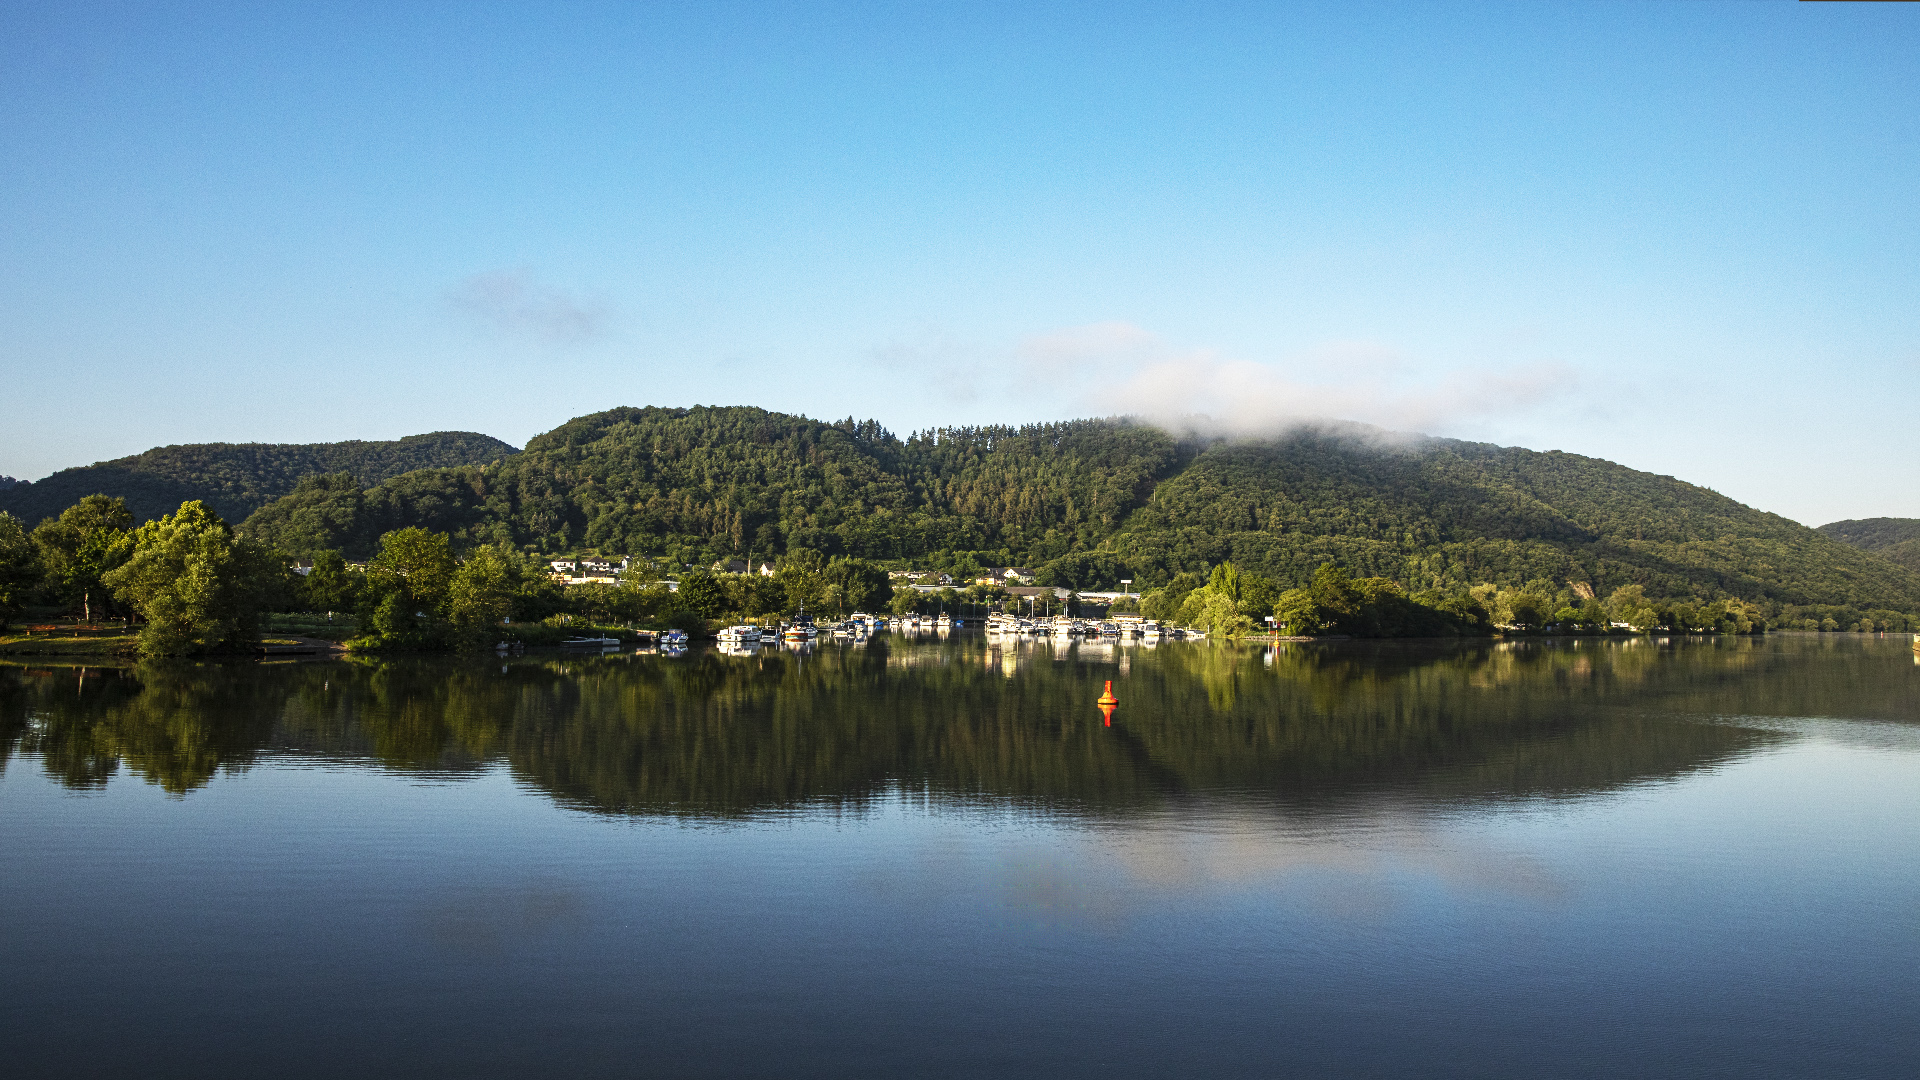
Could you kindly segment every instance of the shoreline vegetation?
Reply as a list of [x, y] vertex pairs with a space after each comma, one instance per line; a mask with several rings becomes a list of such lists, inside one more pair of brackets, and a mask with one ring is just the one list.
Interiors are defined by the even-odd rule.
[[[1866, 547], [1904, 554], [1900, 522], [1837, 523], [1833, 538], [1678, 481], [1571, 455], [1406, 437], [1340, 424], [1257, 443], [1185, 438], [1122, 420], [926, 431], [900, 440], [871, 421], [826, 423], [755, 409], [619, 409], [575, 420], [481, 466], [410, 469], [374, 483], [346, 472], [290, 476], [301, 455], [232, 447], [220, 474], [233, 491], [288, 490], [235, 525], [198, 497], [157, 515], [114, 494], [87, 494], [33, 527], [0, 510], [0, 648], [54, 648], [15, 627], [128, 624], [119, 638], [71, 633], [58, 647], [92, 655], [132, 646], [145, 656], [247, 655], [274, 641], [367, 654], [453, 652], [672, 628], [706, 637], [723, 624], [875, 613], [1130, 615], [1204, 630], [1212, 638], [1382, 638], [1920, 630], [1920, 575]], [[478, 436], [447, 451], [486, 452]], [[191, 455], [153, 453], [154, 469]]]
[[[32, 623], [0, 638], [0, 651], [46, 655], [206, 656], [328, 651], [368, 654], [478, 651], [499, 644], [541, 648], [586, 635], [638, 642], [645, 633], [677, 627], [704, 638], [729, 621], [774, 622], [798, 612], [844, 614], [866, 608], [892, 612], [1017, 610], [1024, 597], [1031, 613], [1101, 616], [1126, 608], [1146, 619], [1199, 628], [1219, 639], [1455, 638], [1553, 634], [1763, 633], [1769, 625], [1758, 607], [1728, 597], [1703, 603], [1649, 600], [1642, 585], [1619, 586], [1603, 601], [1588, 587], [1555, 592], [1545, 581], [1505, 588], [1491, 583], [1410, 593], [1386, 577], [1360, 578], [1329, 562], [1294, 589], [1223, 561], [1205, 575], [1186, 571], [1139, 596], [1126, 595], [1097, 613], [1073, 590], [1037, 589], [1024, 596], [979, 580], [962, 589], [895, 586], [885, 569], [865, 560], [791, 551], [759, 572], [693, 569], [679, 573], [642, 563], [642, 572], [608, 582], [566, 586], [548, 562], [503, 548], [481, 546], [456, 557], [450, 536], [411, 526], [385, 534], [368, 562], [350, 565], [337, 551], [298, 561], [241, 536], [197, 500], [135, 528], [122, 500], [94, 494], [27, 534], [11, 516], [0, 513], [0, 543], [9, 623], [32, 588], [44, 598], [77, 598], [86, 624]], [[93, 622], [96, 616], [121, 620], [118, 627]], [[1863, 623], [1853, 630], [1896, 629]]]

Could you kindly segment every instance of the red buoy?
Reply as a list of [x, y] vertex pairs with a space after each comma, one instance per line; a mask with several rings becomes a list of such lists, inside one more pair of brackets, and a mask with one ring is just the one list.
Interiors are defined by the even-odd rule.
[[1113, 694], [1111, 680], [1106, 680], [1103, 694], [1095, 701], [1103, 713], [1106, 726], [1110, 726], [1113, 712], [1118, 703], [1117, 699]]

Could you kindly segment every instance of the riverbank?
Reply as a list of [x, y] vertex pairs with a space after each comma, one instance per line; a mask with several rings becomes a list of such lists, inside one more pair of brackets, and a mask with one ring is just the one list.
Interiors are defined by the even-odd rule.
[[137, 652], [138, 630], [118, 629], [79, 630], [64, 627], [56, 630], [31, 632], [18, 627], [0, 635], [0, 654], [36, 656], [131, 656]]
[[[138, 656], [138, 629], [105, 629], [78, 631], [62, 628], [57, 630], [32, 632], [18, 631], [0, 634], [0, 655], [23, 656], [97, 658], [133, 658]], [[342, 643], [322, 638], [280, 634], [262, 637], [248, 652], [236, 656], [285, 655], [343, 655], [346, 650]]]

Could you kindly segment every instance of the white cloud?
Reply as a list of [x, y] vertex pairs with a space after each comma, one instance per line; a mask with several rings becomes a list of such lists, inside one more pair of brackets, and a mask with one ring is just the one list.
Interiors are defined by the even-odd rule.
[[869, 358], [895, 378], [921, 384], [949, 400], [970, 403], [980, 399], [981, 351], [951, 332], [938, 327], [929, 326], [911, 334], [905, 334], [869, 351]]
[[611, 316], [603, 302], [581, 300], [539, 282], [525, 268], [477, 274], [462, 281], [448, 297], [453, 307], [508, 335], [531, 338], [555, 344], [578, 344], [605, 337]]
[[1558, 402], [1577, 389], [1573, 368], [1553, 360], [1496, 368], [1460, 368], [1437, 376], [1425, 375], [1404, 355], [1380, 342], [1332, 341], [1276, 364], [1230, 357], [1212, 349], [1177, 347], [1145, 329], [1119, 321], [1058, 330], [1028, 339], [1017, 349], [1028, 379], [1094, 413], [1134, 415], [1166, 427], [1219, 435], [1270, 436], [1301, 425], [1352, 420], [1397, 431], [1441, 434], [1460, 424], [1508, 417]]

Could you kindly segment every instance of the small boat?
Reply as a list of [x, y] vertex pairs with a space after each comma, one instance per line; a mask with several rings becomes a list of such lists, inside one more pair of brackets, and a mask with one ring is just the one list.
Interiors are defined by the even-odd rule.
[[583, 637], [566, 639], [560, 643], [562, 648], [596, 648], [617, 646], [621, 643], [619, 639], [610, 637]]
[[752, 625], [743, 624], [724, 628], [716, 635], [719, 641], [729, 644], [740, 644], [757, 643], [761, 640], [762, 634], [760, 628]]
[[688, 644], [688, 635], [682, 630], [675, 629], [666, 631], [659, 636], [659, 642], [661, 646], [683, 648]]
[[789, 642], [810, 640], [818, 636], [818, 632], [811, 618], [802, 610], [782, 632], [781, 637]]

